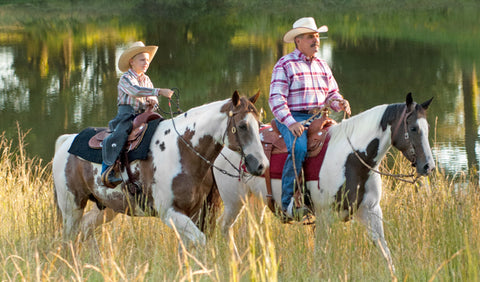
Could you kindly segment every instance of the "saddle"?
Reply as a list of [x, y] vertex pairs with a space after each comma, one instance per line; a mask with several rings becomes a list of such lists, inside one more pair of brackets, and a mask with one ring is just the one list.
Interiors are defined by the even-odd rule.
[[[307, 159], [318, 157], [321, 151], [325, 152], [324, 144], [328, 144], [329, 138], [327, 132], [329, 127], [337, 123], [336, 121], [328, 117], [328, 115], [322, 115], [320, 119], [316, 119], [308, 126], [307, 137]], [[286, 145], [277, 127], [275, 119], [273, 119], [269, 125], [263, 125], [260, 129], [260, 135], [265, 154], [272, 165], [272, 156], [278, 160], [282, 167], [288, 153]], [[271, 180], [271, 166], [266, 171], [264, 176], [267, 190], [267, 205], [271, 211], [275, 213], [279, 212], [282, 213], [282, 209], [278, 207], [273, 199]], [[301, 190], [297, 188], [294, 195], [296, 206], [300, 206], [302, 194]], [[272, 178], [281, 178], [281, 169], [280, 172], [275, 174]], [[276, 155], [285, 157], [276, 158]], [[321, 159], [320, 164], [323, 160], [323, 155], [322, 154]]]
[[[131, 132], [128, 137], [125, 147], [126, 151], [128, 152], [136, 149], [142, 140], [148, 126], [148, 122], [153, 120], [160, 119], [164, 119], [161, 115], [155, 112], [151, 111], [147, 111], [134, 118], [133, 122], [133, 127]], [[88, 143], [89, 147], [93, 149], [101, 149], [103, 140], [112, 133], [106, 129], [99, 132], [95, 135], [91, 137]]]
[[[129, 135], [123, 151], [123, 155], [117, 160], [112, 168], [118, 172], [120, 169], [120, 165], [123, 165], [126, 169], [128, 177], [126, 184], [129, 192], [134, 195], [142, 191], [140, 182], [139, 184], [136, 177], [132, 172], [130, 166], [130, 162], [128, 158], [128, 152], [135, 150], [141, 142], [147, 130], [149, 121], [160, 119], [164, 118], [159, 114], [150, 109], [134, 118], [132, 130]], [[91, 149], [101, 149], [104, 140], [112, 133], [106, 129], [99, 132], [90, 138], [88, 144]], [[105, 186], [112, 188], [115, 186], [107, 181], [104, 181]]]
[[[336, 124], [336, 121], [322, 114], [322, 117], [311, 122], [312, 123], [308, 126], [307, 137], [307, 157], [316, 157], [320, 152], [327, 136], [328, 129], [331, 125]], [[275, 119], [273, 119], [270, 124], [263, 125], [260, 129], [260, 134], [265, 153], [270, 161], [270, 159], [272, 154], [284, 154], [288, 153], [286, 145], [278, 129]]]

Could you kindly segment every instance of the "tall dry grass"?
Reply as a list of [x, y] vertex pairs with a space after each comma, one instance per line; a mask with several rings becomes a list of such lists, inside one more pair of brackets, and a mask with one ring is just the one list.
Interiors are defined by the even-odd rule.
[[[389, 178], [384, 178], [384, 194], [382, 198], [385, 232], [397, 271], [392, 276], [380, 252], [370, 240], [364, 227], [356, 220], [347, 223], [335, 222], [326, 230], [315, 230], [314, 225], [282, 224], [255, 199], [250, 199], [230, 235], [235, 238], [239, 256], [235, 253], [233, 244], [222, 237], [217, 230], [204, 247], [185, 250], [179, 256], [177, 250], [182, 247], [174, 231], [155, 218], [134, 218], [119, 216], [114, 221], [99, 228], [91, 240], [80, 242], [64, 242], [61, 238], [61, 228], [56, 221], [50, 165], [41, 160], [28, 157], [25, 152], [24, 135], [19, 129], [18, 146], [0, 135], [0, 218], [2, 226], [0, 233], [0, 280], [5, 281], [65, 281], [226, 281], [308, 281], [329, 280], [384, 281], [393, 280], [418, 281], [434, 280], [443, 281], [480, 281], [480, 195], [477, 182], [472, 182], [468, 174], [446, 176], [441, 171], [415, 185], [408, 184]], [[410, 172], [409, 164], [395, 154], [392, 167], [383, 166], [382, 170], [398, 173]]]

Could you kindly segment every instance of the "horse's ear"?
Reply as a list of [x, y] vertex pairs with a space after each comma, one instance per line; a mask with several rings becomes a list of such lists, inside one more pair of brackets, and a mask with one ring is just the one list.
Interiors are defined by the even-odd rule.
[[432, 97], [432, 98], [425, 102], [421, 104], [422, 108], [426, 110], [427, 110], [434, 97]]
[[406, 97], [406, 103], [407, 109], [410, 109], [413, 103], [412, 93], [410, 92], [409, 92]]
[[235, 107], [239, 105], [240, 103], [240, 96], [237, 90], [235, 90], [232, 96], [232, 103]]
[[249, 98], [250, 102], [253, 104], [255, 104], [258, 99], [260, 95], [260, 91], [259, 90], [256, 94]]
[[413, 93], [409, 92], [406, 97], [406, 102], [407, 106], [408, 106], [413, 103], [413, 99], [412, 94]]

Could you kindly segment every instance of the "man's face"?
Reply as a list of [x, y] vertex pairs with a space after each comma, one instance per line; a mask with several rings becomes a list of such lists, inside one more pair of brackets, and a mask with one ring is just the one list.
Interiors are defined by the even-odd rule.
[[319, 38], [319, 33], [313, 32], [312, 33], [308, 33], [300, 35], [295, 38], [296, 44], [297, 42], [297, 47], [305, 56], [309, 57], [313, 56], [317, 51], [318, 53], [320, 39]]
[[142, 53], [138, 54], [131, 59], [130, 60], [130, 64], [132, 68], [137, 74], [141, 74], [146, 72], [149, 66], [150, 60], [149, 53]]

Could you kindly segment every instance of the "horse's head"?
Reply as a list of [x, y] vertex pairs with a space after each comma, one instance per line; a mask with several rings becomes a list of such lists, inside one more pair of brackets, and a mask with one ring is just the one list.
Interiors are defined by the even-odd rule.
[[232, 150], [239, 152], [245, 160], [245, 164], [248, 172], [254, 175], [262, 175], [269, 164], [261, 143], [259, 135], [259, 114], [254, 105], [259, 96], [260, 92], [248, 99], [244, 97], [240, 97], [237, 91], [232, 94], [232, 99], [222, 107], [222, 112], [228, 115], [227, 137], [224, 144]]
[[435, 169], [435, 165], [428, 139], [429, 127], [426, 117], [426, 111], [433, 98], [421, 104], [418, 104], [413, 101], [412, 94], [408, 93], [406, 98], [406, 102], [402, 108], [401, 113], [397, 113], [397, 120], [392, 123], [392, 145], [401, 151], [404, 156], [415, 166], [418, 174], [423, 175], [428, 175]]

